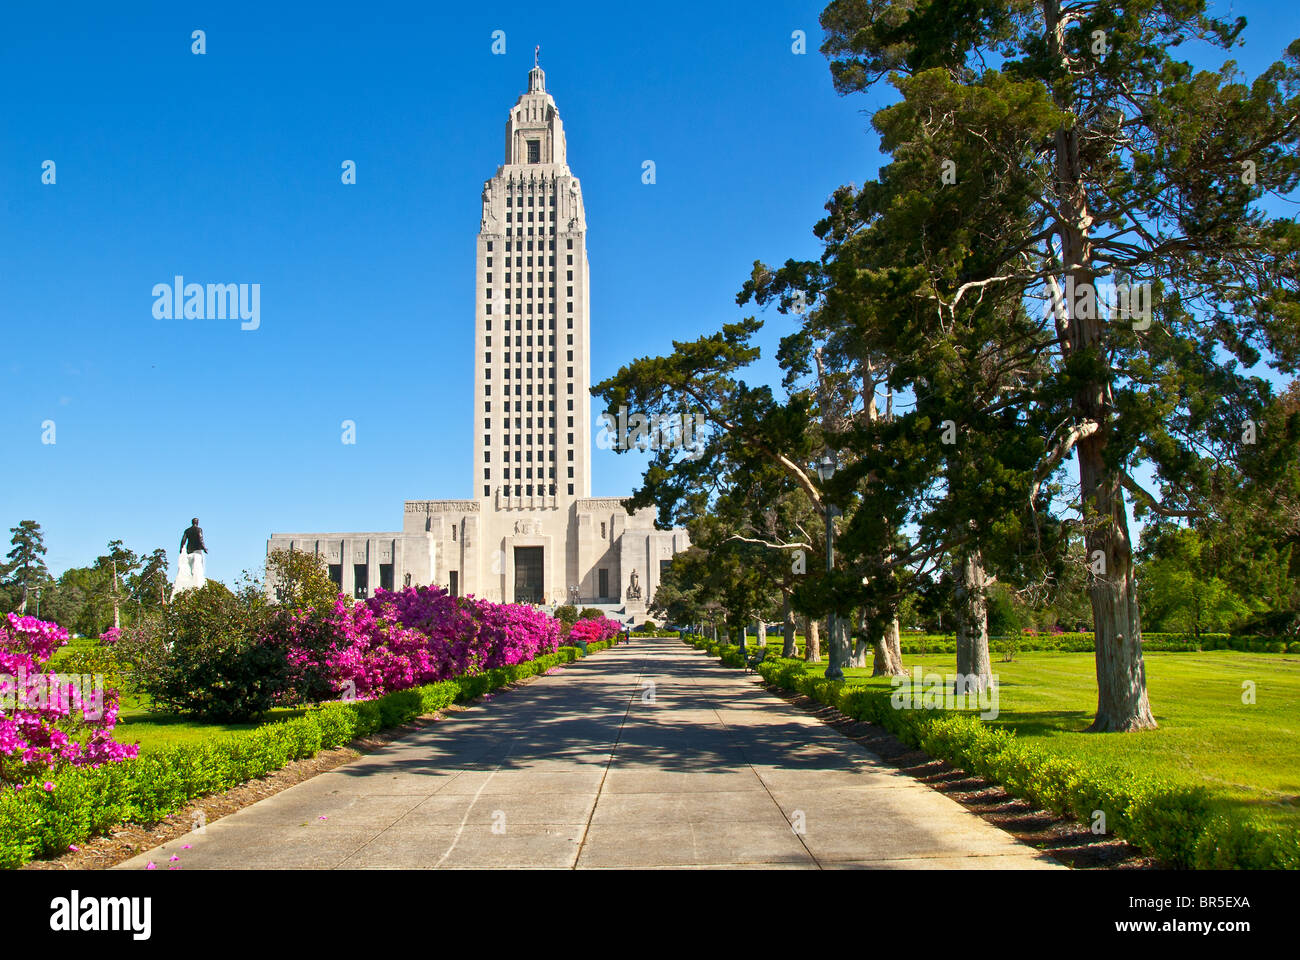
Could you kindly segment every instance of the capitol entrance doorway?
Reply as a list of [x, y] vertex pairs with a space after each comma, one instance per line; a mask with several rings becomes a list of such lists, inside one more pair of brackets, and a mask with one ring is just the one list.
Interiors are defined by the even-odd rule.
[[538, 604], [543, 603], [544, 587], [544, 548], [540, 546], [524, 547], [516, 546], [514, 550], [515, 588], [514, 602]]

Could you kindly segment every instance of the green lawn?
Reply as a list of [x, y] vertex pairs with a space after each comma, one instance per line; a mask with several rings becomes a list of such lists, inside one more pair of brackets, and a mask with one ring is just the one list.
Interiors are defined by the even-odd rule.
[[[273, 710], [259, 722], [233, 724], [202, 723], [151, 709], [143, 695], [122, 694], [118, 722], [113, 731], [114, 739], [124, 743], [140, 743], [143, 752], [180, 743], [198, 741], [214, 735], [253, 729], [265, 723], [288, 719], [304, 712], [304, 708], [285, 708]], [[68, 644], [56, 651], [48, 668], [54, 672], [63, 669], [67, 659], [74, 651], [94, 645], [95, 638], [70, 638]]]
[[114, 739], [124, 743], [140, 743], [143, 752], [177, 744], [198, 741], [215, 735], [253, 729], [266, 723], [288, 719], [302, 714], [306, 708], [279, 708], [272, 711], [260, 721], [249, 723], [203, 723], [153, 710], [139, 696], [123, 695], [118, 723], [113, 731]]
[[[1148, 773], [1168, 781], [1204, 785], [1227, 811], [1239, 816], [1249, 811], [1273, 820], [1300, 826], [1300, 656], [1215, 651], [1200, 653], [1146, 653], [1145, 658], [1151, 704], [1160, 729], [1145, 733], [1100, 735], [1085, 733], [1097, 704], [1094, 663], [1090, 654], [1041, 652], [1019, 653], [1014, 662], [1003, 662], [995, 655], [992, 667], [1000, 682], [997, 719], [987, 722], [1010, 729], [1044, 749], [1105, 764], [1124, 773]], [[953, 654], [903, 656], [907, 669], [919, 666], [927, 673], [955, 674]], [[846, 669], [848, 681], [890, 688], [887, 678], [871, 678], [869, 669]], [[1242, 704], [1244, 681], [1254, 681], [1256, 704]], [[768, 644], [774, 655], [780, 655], [780, 642]]]

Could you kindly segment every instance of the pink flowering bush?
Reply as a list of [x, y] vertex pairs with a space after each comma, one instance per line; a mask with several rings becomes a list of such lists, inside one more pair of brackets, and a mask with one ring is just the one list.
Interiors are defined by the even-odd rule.
[[393, 591], [379, 590], [366, 601], [354, 602], [340, 595], [329, 609], [283, 611], [272, 622], [267, 642], [283, 646], [293, 677], [293, 698], [304, 703], [339, 697], [363, 699], [524, 662], [556, 651], [560, 637], [560, 622], [532, 607], [453, 597], [441, 586], [420, 586]]
[[581, 640], [590, 643], [612, 639], [622, 631], [622, 627], [618, 622], [606, 617], [580, 619], [569, 629], [568, 640], [573, 641]]
[[68, 632], [56, 624], [10, 613], [0, 623], [0, 784], [19, 786], [38, 778], [45, 783], [44, 772], [67, 766], [96, 766], [137, 756], [139, 746], [122, 744], [111, 738], [118, 714], [117, 691], [103, 689], [101, 684], [87, 683], [88, 678], [69, 678], [45, 669], [54, 652], [68, 641]]

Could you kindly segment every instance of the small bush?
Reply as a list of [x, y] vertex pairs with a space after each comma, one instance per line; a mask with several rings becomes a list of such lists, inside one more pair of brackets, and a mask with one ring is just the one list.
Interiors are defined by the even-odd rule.
[[158, 704], [177, 713], [216, 722], [241, 722], [258, 719], [271, 709], [289, 686], [289, 670], [283, 651], [258, 639], [262, 618], [218, 581], [208, 581], [203, 587], [182, 592], [168, 605], [162, 631], [171, 647], [166, 658], [154, 674], [143, 678], [144, 691]]

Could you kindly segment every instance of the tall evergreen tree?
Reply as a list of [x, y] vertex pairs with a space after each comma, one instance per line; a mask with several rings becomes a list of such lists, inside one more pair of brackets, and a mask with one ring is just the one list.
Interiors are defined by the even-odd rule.
[[15, 527], [10, 529], [12, 548], [7, 555], [4, 574], [6, 583], [14, 587], [13, 592], [17, 594], [20, 612], [25, 613], [32, 591], [50, 579], [49, 573], [44, 560], [46, 552], [40, 524], [32, 520], [23, 520]]
[[[1219, 71], [1197, 71], [1173, 55], [1183, 43], [1198, 40], [1229, 47], [1245, 25], [1208, 16], [1204, 0], [1146, 0], [1120, 5], [1094, 0], [982, 0], [955, 5], [945, 0], [834, 0], [821, 15], [835, 84], [842, 93], [866, 90], [888, 74], [959, 91], [1005, 78], [1009, 97], [1030, 85], [1044, 92], [1061, 118], [1048, 135], [1013, 158], [990, 149], [983, 162], [1008, 177], [1027, 169], [1038, 183], [1030, 223], [982, 239], [994, 256], [957, 289], [966, 296], [993, 285], [1019, 284], [1025, 298], [1045, 301], [1052, 323], [1038, 348], [1051, 363], [1051, 386], [1069, 396], [1044, 466], [1049, 470], [1073, 455], [1078, 464], [1095, 634], [1098, 702], [1094, 731], [1127, 731], [1154, 727], [1146, 685], [1126, 493], [1157, 515], [1188, 517], [1200, 512], [1198, 479], [1213, 471], [1212, 464], [1242, 458], [1237, 429], [1243, 420], [1258, 419], [1270, 399], [1267, 381], [1238, 374], [1263, 359], [1294, 373], [1300, 348], [1298, 277], [1300, 230], [1292, 220], [1267, 216], [1259, 204], [1265, 192], [1288, 193], [1296, 186], [1300, 109], [1299, 44], [1248, 85], [1229, 62]], [[1152, 464], [1161, 487], [1158, 495], [1139, 486], [1133, 472], [1142, 462]], [[934, 114], [928, 121], [939, 136], [955, 122], [951, 114]], [[934, 170], [937, 192], [944, 171]]]

